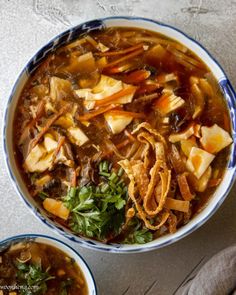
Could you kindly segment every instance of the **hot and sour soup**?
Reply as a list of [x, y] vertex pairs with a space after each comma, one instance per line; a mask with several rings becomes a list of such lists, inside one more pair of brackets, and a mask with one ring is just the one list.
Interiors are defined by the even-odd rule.
[[3, 295], [88, 295], [87, 283], [81, 270], [73, 258], [70, 257], [65, 253], [53, 246], [32, 241], [25, 241], [23, 242], [15, 243], [5, 250], [0, 253], [0, 294]]
[[216, 81], [208, 67], [186, 47], [176, 41], [156, 33], [144, 30], [131, 28], [109, 28], [101, 31], [92, 32], [58, 49], [47, 57], [30, 78], [22, 92], [15, 115], [14, 132], [13, 136], [17, 161], [31, 196], [46, 210], [52, 220], [60, 223], [76, 234], [100, 240], [104, 242], [137, 243], [146, 243], [166, 233], [172, 233], [185, 224], [206, 205], [208, 200], [222, 180], [229, 153], [229, 147], [232, 141], [230, 119], [224, 99]]

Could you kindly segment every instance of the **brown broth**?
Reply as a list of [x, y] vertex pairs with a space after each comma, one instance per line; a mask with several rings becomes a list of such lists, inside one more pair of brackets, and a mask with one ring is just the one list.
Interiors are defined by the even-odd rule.
[[[132, 143], [124, 144], [128, 140], [127, 133], [122, 131], [118, 134], [112, 134], [104, 119], [103, 115], [96, 116], [87, 127], [77, 118], [88, 113], [83, 106], [83, 99], [77, 97], [74, 91], [83, 88], [93, 88], [98, 82], [102, 74], [124, 82], [129, 74], [142, 69], [151, 73], [145, 81], [133, 84], [139, 87], [135, 94], [132, 102], [122, 106], [123, 111], [141, 113], [146, 119], [134, 119], [126, 128], [126, 132], [131, 133], [136, 126], [143, 121], [147, 122], [158, 132], [164, 136], [167, 141], [167, 146], [166, 154], [170, 154], [171, 144], [168, 140], [170, 134], [182, 132], [192, 123], [211, 127], [214, 123], [229, 132], [231, 131], [230, 120], [225, 101], [217, 83], [210, 70], [196, 55], [179, 43], [159, 34], [145, 30], [130, 28], [110, 28], [103, 31], [94, 32], [89, 35], [98, 43], [101, 43], [108, 47], [110, 51], [119, 51], [142, 43], [149, 49], [127, 61], [123, 61], [111, 67], [107, 66], [100, 68], [96, 65], [83, 71], [71, 61], [87, 52], [92, 52], [96, 62], [103, 56], [89, 41], [72, 48], [65, 46], [50, 54], [30, 78], [26, 84], [19, 100], [15, 115], [13, 140], [15, 145], [16, 159], [23, 178], [31, 194], [41, 205], [43, 200], [37, 196], [41, 190], [49, 197], [62, 201], [68, 190], [67, 184], [71, 181], [73, 170], [79, 167], [77, 174], [76, 185], [81, 186], [92, 183], [98, 186], [100, 179], [98, 173], [98, 165], [101, 160], [108, 160], [113, 166], [113, 171], [117, 172], [119, 167], [118, 163], [120, 156], [112, 152], [110, 142], [117, 147], [121, 146], [118, 150], [121, 155], [126, 155]], [[64, 103], [69, 102], [77, 106], [77, 110], [73, 118], [74, 122], [86, 135], [90, 141], [79, 147], [68, 138], [66, 127], [53, 125], [48, 130], [66, 138], [66, 147], [72, 157], [68, 156], [73, 162], [72, 169], [64, 164], [57, 164], [43, 172], [28, 172], [23, 167], [30, 141], [38, 134], [49, 118], [61, 109], [60, 102], [53, 102], [49, 100], [50, 92], [50, 80], [53, 76], [70, 81], [72, 90], [65, 94], [61, 93], [61, 99]], [[169, 122], [167, 127], [163, 125], [161, 115], [155, 108], [153, 103], [162, 95], [162, 90], [168, 87], [172, 89], [176, 96], [180, 96], [185, 102], [184, 106], [167, 115]], [[191, 191], [195, 196], [188, 213], [172, 212], [178, 219], [177, 228], [183, 225], [206, 205], [217, 186], [209, 188], [200, 193], [190, 186]], [[197, 104], [191, 89], [190, 77], [196, 77], [208, 82], [213, 92], [211, 96], [204, 94], [203, 110], [193, 121], [192, 117]], [[32, 122], [32, 114], [43, 99], [52, 103], [55, 110], [48, 110], [31, 126], [30, 130], [22, 144], [18, 144], [23, 132]], [[227, 148], [217, 154], [212, 166], [212, 175], [217, 175], [216, 178], [220, 180], [223, 176], [227, 163], [230, 148]], [[178, 77], [176, 81], [163, 83], [158, 80], [161, 74], [169, 74], [171, 73]], [[46, 174], [50, 177], [50, 181], [41, 188], [36, 186], [35, 181]], [[164, 51], [163, 57], [155, 55], [151, 50], [160, 43]], [[167, 165], [171, 171], [173, 186], [176, 181], [177, 174], [169, 160], [167, 160]], [[147, 96], [151, 93], [157, 93], [157, 99], [148, 101], [141, 101], [140, 97]], [[70, 227], [70, 219], [65, 221], [51, 214], [50, 217], [66, 226]], [[107, 57], [108, 63], [113, 64], [118, 58], [126, 56], [121, 54]], [[111, 73], [111, 69], [117, 71], [118, 66], [129, 66], [128, 70], [120, 73]], [[184, 162], [186, 158], [181, 150], [179, 143], [175, 144]], [[176, 188], [174, 198], [182, 200], [178, 186]], [[101, 240], [108, 241], [110, 237], [115, 238], [112, 229], [109, 235]], [[160, 84], [155, 91], [149, 89], [151, 84]], [[127, 177], [122, 177], [128, 187], [129, 182]], [[179, 59], [175, 56], [176, 52], [184, 57]], [[158, 230], [153, 236], [158, 236], [162, 234]], [[77, 234], [86, 235], [83, 231]], [[163, 233], [167, 232], [163, 227]]]

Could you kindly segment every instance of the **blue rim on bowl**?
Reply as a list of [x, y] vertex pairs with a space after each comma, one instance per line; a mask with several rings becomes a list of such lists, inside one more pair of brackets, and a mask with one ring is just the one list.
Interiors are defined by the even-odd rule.
[[88, 286], [88, 294], [90, 295], [94, 295], [98, 294], [96, 285], [95, 280], [91, 271], [87, 263], [86, 262], [79, 253], [70, 246], [62, 241], [50, 236], [38, 234], [21, 234], [23, 235], [18, 235], [7, 238], [1, 241], [0, 242], [0, 251], [2, 251], [9, 247], [11, 244], [20, 242], [25, 241], [32, 241], [49, 244], [57, 248], [58, 248], [71, 257], [73, 254], [73, 257], [81, 269], [83, 273]]
[[213, 215], [223, 202], [232, 187], [235, 178], [236, 162], [236, 148], [234, 144], [232, 145], [227, 168], [223, 180], [206, 207], [187, 224], [181, 228], [176, 233], [166, 235], [146, 244], [140, 245], [106, 244], [86, 238], [75, 235], [61, 225], [57, 224], [49, 219], [41, 208], [39, 208], [29, 195], [17, 169], [14, 159], [12, 141], [12, 115], [19, 95], [28, 77], [40, 63], [45, 56], [63, 44], [71, 42], [83, 33], [102, 28], [114, 26], [132, 27], [143, 28], [161, 33], [184, 44], [199, 56], [208, 66], [217, 80], [221, 88], [228, 106], [232, 125], [232, 134], [234, 142], [236, 138], [236, 116], [235, 112], [236, 106], [236, 95], [230, 82], [221, 66], [218, 63], [206, 49], [196, 41], [181, 31], [171, 26], [152, 20], [140, 17], [132, 17], [119, 16], [104, 18], [86, 22], [72, 28], [56, 36], [37, 52], [29, 61], [23, 69], [16, 81], [12, 90], [6, 106], [3, 125], [3, 141], [5, 161], [9, 176], [18, 194], [31, 211], [45, 224], [65, 237], [86, 247], [104, 251], [123, 253], [143, 252], [153, 250], [173, 243], [191, 233], [202, 225]]

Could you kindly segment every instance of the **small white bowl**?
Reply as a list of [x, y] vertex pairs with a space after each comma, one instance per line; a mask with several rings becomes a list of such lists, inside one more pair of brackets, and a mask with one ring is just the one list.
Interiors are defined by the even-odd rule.
[[184, 45], [194, 52], [210, 69], [218, 82], [223, 93], [230, 113], [232, 128], [232, 136], [235, 143], [236, 136], [236, 120], [235, 116], [236, 102], [236, 95], [226, 75], [221, 67], [205, 48], [184, 33], [173, 27], [160, 23], [156, 21], [139, 17], [124, 17], [119, 16], [100, 19], [87, 22], [72, 28], [62, 33], [51, 40], [33, 56], [23, 69], [14, 85], [6, 107], [3, 128], [3, 140], [5, 159], [6, 164], [9, 175], [17, 192], [28, 207], [38, 218], [50, 227], [71, 240], [87, 247], [99, 250], [113, 252], [125, 253], [150, 251], [170, 244], [184, 237], [198, 228], [210, 218], [223, 202], [232, 187], [234, 179], [236, 167], [236, 149], [234, 144], [232, 145], [226, 171], [223, 179], [216, 191], [210, 199], [206, 207], [187, 224], [182, 227], [175, 233], [166, 235], [146, 244], [140, 245], [106, 244], [83, 237], [77, 236], [66, 228], [48, 218], [46, 213], [35, 201], [30, 195], [23, 181], [15, 161], [12, 138], [13, 128], [13, 118], [19, 96], [29, 76], [40, 63], [47, 54], [51, 52], [63, 44], [67, 44], [77, 38], [83, 33], [105, 27], [132, 27], [145, 29], [160, 33], [176, 40]]
[[19, 235], [8, 238], [0, 242], [0, 252], [6, 249], [10, 246], [20, 242], [31, 241], [31, 242], [42, 243], [47, 245], [52, 246], [62, 251], [70, 257], [73, 258], [81, 270], [83, 274], [87, 284], [88, 288], [88, 295], [97, 295], [97, 291], [95, 281], [93, 277], [92, 273], [88, 266], [82, 257], [71, 247], [65, 243], [55, 238], [43, 235], [31, 234], [25, 234], [23, 235]]

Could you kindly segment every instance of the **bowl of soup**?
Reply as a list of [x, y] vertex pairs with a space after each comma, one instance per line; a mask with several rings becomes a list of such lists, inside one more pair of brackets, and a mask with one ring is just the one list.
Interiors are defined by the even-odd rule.
[[7, 104], [4, 123], [4, 148], [7, 167], [14, 186], [21, 197], [33, 213], [51, 228], [68, 238], [87, 247], [114, 252], [142, 252], [168, 245], [192, 232], [205, 222], [217, 209], [226, 197], [233, 183], [235, 171], [235, 148], [233, 144], [235, 136], [235, 93], [225, 73], [216, 61], [200, 44], [173, 27], [148, 19], [129, 17], [110, 17], [81, 24], [57, 36], [36, 53], [23, 70], [16, 82]]
[[91, 272], [84, 260], [75, 250], [63, 242], [51, 237], [40, 235], [29, 234], [27, 235], [21, 235], [8, 238], [0, 242], [0, 294], [32, 294], [45, 295], [49, 294], [62, 295], [97, 295], [95, 282]]

